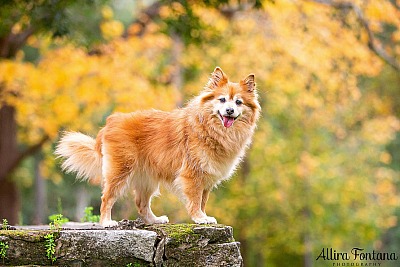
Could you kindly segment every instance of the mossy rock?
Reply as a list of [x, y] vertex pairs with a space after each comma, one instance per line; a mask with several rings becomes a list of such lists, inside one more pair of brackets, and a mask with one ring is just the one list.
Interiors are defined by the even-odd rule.
[[28, 242], [40, 242], [44, 240], [45, 240], [45, 236], [49, 233], [54, 233], [54, 234], [57, 239], [58, 235], [58, 231], [41, 230], [28, 230], [30, 231], [24, 230], [0, 230], [0, 242], [3, 238], [3, 240], [9, 239], [20, 240], [24, 240]]
[[[242, 266], [242, 260], [239, 247], [239, 243], [234, 241], [231, 227], [222, 225], [173, 224], [151, 225], [143, 225], [137, 226], [131, 221], [126, 220], [116, 229], [106, 229], [102, 228], [92, 229], [60, 229], [60, 231], [40, 230], [0, 230], [0, 242], [6, 242], [9, 247], [6, 254], [5, 261], [5, 266], [18, 266], [25, 265], [48, 266], [52, 264], [46, 255], [46, 241], [45, 236], [49, 233], [53, 233], [56, 245], [54, 266], [136, 266]], [[123, 229], [128, 226], [129, 230]]]
[[163, 224], [159, 225], [146, 226], [144, 229], [156, 231], [159, 235], [164, 237], [164, 260], [162, 264], [164, 266], [242, 266], [243, 262], [240, 252], [240, 243], [234, 241], [232, 227], [223, 225], [209, 225], [187, 224]]
[[156, 231], [159, 235], [164, 236], [169, 240], [166, 242], [172, 246], [179, 246], [183, 244], [193, 244], [193, 246], [198, 246], [200, 241], [200, 245], [204, 244], [204, 240], [207, 240], [206, 243], [226, 243], [234, 241], [233, 236], [232, 227], [218, 224], [212, 225], [184, 224], [161, 224], [159, 225], [153, 225], [145, 227], [146, 230]]

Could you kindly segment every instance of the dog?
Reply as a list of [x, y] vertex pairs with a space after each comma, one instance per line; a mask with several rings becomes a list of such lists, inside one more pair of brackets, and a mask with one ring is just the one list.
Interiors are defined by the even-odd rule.
[[116, 113], [109, 116], [104, 127], [99, 132], [95, 139], [78, 132], [65, 132], [56, 147], [55, 154], [64, 159], [62, 169], [67, 172], [76, 172], [79, 179], [91, 179], [102, 176], [102, 188], [100, 224], [105, 227], [117, 226], [118, 222], [111, 220], [111, 210], [118, 197], [127, 189], [133, 190], [138, 213], [146, 224], [161, 224], [170, 222], [167, 216], [156, 217], [151, 209], [151, 198], [159, 193], [159, 185], [162, 184], [169, 188], [182, 199], [192, 220], [199, 224], [217, 224], [216, 218], [206, 215], [205, 207], [211, 190], [232, 175], [243, 157], [251, 142], [261, 110], [257, 93], [254, 74], [250, 74], [238, 83], [230, 82], [221, 68], [216, 67], [201, 93], [190, 101], [185, 107], [168, 112], [156, 110], [139, 111], [130, 113]]

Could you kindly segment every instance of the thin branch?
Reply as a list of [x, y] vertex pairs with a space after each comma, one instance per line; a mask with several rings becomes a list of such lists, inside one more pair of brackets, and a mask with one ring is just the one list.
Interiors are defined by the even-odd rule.
[[337, 9], [349, 9], [353, 10], [356, 16], [360, 23], [367, 33], [368, 39], [368, 45], [369, 49], [373, 52], [390, 66], [397, 71], [400, 71], [400, 63], [393, 57], [388, 54], [383, 47], [376, 39], [375, 35], [371, 29], [368, 21], [365, 17], [360, 7], [350, 2], [338, 2], [327, 0], [310, 0], [314, 2], [331, 6]]
[[18, 34], [11, 33], [11, 32], [7, 35], [3, 37], [0, 38], [0, 58], [11, 58], [15, 57], [16, 54], [26, 42], [29, 37], [34, 34], [35, 30], [34, 27], [30, 26]]
[[21, 151], [12, 163], [11, 163], [7, 173], [9, 173], [13, 172], [24, 159], [34, 154], [50, 139], [49, 136], [46, 135], [42, 137], [42, 138], [39, 142], [29, 147], [22, 152]]
[[373, 32], [372, 31], [367, 20], [364, 16], [361, 10], [358, 6], [354, 5], [353, 4], [353, 9], [357, 16], [357, 17], [362, 25], [366, 31], [368, 35], [368, 44], [369, 48], [373, 51], [382, 59], [388, 64], [394, 68], [395, 70], [400, 71], [400, 63], [396, 61], [396, 59], [387, 54], [387, 53], [383, 47], [377, 42]]

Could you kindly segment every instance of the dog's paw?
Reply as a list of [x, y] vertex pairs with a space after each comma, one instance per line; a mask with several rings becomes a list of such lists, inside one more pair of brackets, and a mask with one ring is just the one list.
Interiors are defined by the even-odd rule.
[[113, 227], [118, 225], [118, 222], [113, 220], [106, 220], [104, 221], [100, 224], [104, 227]]
[[198, 224], [217, 224], [217, 220], [213, 217], [207, 216], [206, 217], [196, 218], [193, 219], [194, 222]]
[[144, 222], [146, 224], [164, 224], [169, 222], [169, 220], [167, 216], [161, 216], [159, 217], [153, 216], [149, 218], [141, 217], [141, 218]]
[[168, 217], [164, 215], [165, 216], [156, 217], [154, 221], [154, 224], [162, 224], [169, 223], [169, 219]]

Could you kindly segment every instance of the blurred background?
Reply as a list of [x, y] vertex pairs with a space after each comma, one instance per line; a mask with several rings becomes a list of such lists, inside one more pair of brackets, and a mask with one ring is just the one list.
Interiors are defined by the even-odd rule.
[[[71, 220], [80, 221], [85, 207], [93, 206], [95, 215], [99, 213], [101, 191], [100, 185], [77, 182], [75, 176], [63, 174], [52, 152], [62, 130], [80, 131], [95, 136], [109, 114], [116, 111], [128, 112], [151, 108], [170, 110], [181, 106], [203, 88], [215, 66], [220, 66], [232, 81], [238, 81], [250, 73], [255, 73], [263, 112], [252, 146], [234, 177], [212, 193], [207, 212], [221, 223], [233, 226], [235, 238], [240, 242], [246, 266], [326, 266], [316, 259], [323, 248], [332, 248], [339, 252], [348, 252], [354, 247], [361, 247], [367, 251], [398, 252], [400, 248], [399, 204], [400, 136], [400, 0], [308, 0], [209, 0], [203, 1], [181, 0], [95, 0], [77, 1], [63, 0], [41, 1], [2, 0], [0, 4], [0, 218], [6, 218], [10, 224], [48, 224], [48, 215], [60, 213]], [[167, 214], [172, 222], [190, 222], [184, 207], [176, 197], [162, 189], [162, 197], [152, 200], [156, 215]], [[116, 220], [138, 217], [129, 193], [114, 208], [113, 215]], [[384, 266], [398, 266], [399, 262], [386, 261]]]

